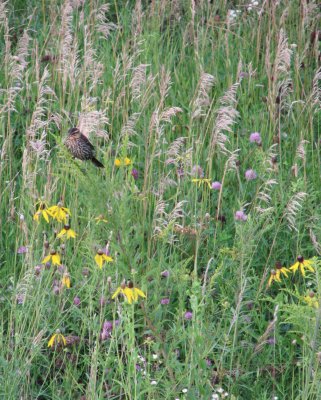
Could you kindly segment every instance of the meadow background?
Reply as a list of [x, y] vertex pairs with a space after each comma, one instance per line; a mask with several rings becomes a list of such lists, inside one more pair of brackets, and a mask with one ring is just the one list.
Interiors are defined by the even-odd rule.
[[[0, 81], [0, 177], [1, 193], [0, 216], [0, 398], [5, 399], [245, 399], [321, 399], [320, 275], [321, 233], [320, 183], [321, 107], [320, 5], [314, 0], [254, 1], [111, 0], [108, 5], [99, 0], [12, 0], [0, 3], [1, 58]], [[73, 160], [63, 144], [69, 128], [77, 125], [97, 148], [97, 158], [106, 166], [102, 171], [89, 162]], [[60, 202], [70, 210], [69, 226], [77, 233], [76, 239], [62, 240], [56, 237], [64, 225], [53, 218], [34, 220], [40, 200], [53, 207]], [[124, 297], [111, 298], [124, 279], [130, 280], [148, 296], [130, 305]], [[288, 268], [295, 263], [298, 256], [313, 260], [313, 270], [291, 272], [268, 284], [277, 263]], [[100, 248], [114, 259], [99, 269], [93, 257]], [[61, 267], [41, 262], [54, 248], [62, 259]], [[57, 328], [66, 339], [66, 344], [47, 345]], [[128, 157], [131, 164], [116, 166], [114, 160]], [[63, 277], [70, 276], [70, 289]]]

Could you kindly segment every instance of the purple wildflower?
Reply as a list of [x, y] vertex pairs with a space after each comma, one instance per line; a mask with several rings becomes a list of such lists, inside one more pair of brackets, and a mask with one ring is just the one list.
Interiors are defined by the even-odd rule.
[[222, 186], [220, 182], [218, 181], [214, 181], [211, 186], [213, 190], [220, 190]]
[[190, 311], [186, 311], [184, 315], [184, 318], [187, 320], [191, 320], [193, 316], [193, 313]]
[[235, 215], [235, 219], [239, 221], [246, 221], [247, 219], [247, 215], [241, 210], [237, 211], [236, 211]]
[[168, 278], [170, 274], [171, 273], [167, 270], [165, 270], [161, 272], [161, 276], [165, 278]]
[[133, 175], [134, 180], [137, 180], [139, 176], [139, 173], [137, 169], [133, 168], [131, 172], [132, 177]]
[[245, 177], [247, 181], [253, 180], [257, 178], [257, 173], [252, 169], [250, 169], [245, 172]]
[[162, 306], [163, 305], [168, 305], [170, 301], [169, 298], [162, 298], [160, 302]]
[[80, 301], [81, 302], [79, 297], [77, 296], [76, 296], [73, 301], [73, 304], [78, 307], [80, 305]]
[[24, 246], [20, 246], [17, 251], [17, 254], [24, 254], [28, 252], [28, 248]]
[[250, 135], [250, 139], [249, 139], [251, 143], [258, 143], [256, 144], [260, 145], [262, 141], [261, 136], [259, 132], [255, 132]]
[[100, 299], [100, 306], [102, 307], [106, 305], [107, 301], [105, 297], [103, 296], [101, 296]]
[[36, 265], [34, 269], [36, 277], [37, 276], [39, 276], [42, 268], [44, 266], [42, 265]]

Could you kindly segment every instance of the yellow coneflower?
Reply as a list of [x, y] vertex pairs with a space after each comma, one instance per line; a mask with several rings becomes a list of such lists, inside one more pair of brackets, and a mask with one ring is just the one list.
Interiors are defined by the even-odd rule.
[[294, 274], [299, 268], [301, 273], [305, 278], [305, 268], [307, 268], [310, 272], [314, 272], [315, 271], [314, 269], [311, 265], [315, 264], [313, 260], [305, 260], [301, 255], [297, 257], [297, 261], [289, 268]]
[[211, 183], [210, 185], [211, 180], [207, 178], [193, 178], [192, 180], [192, 184], [193, 183], [199, 184], [198, 185], [199, 188], [202, 184], [206, 184], [211, 190]]
[[124, 289], [126, 298], [127, 298], [129, 304], [132, 304], [133, 300], [135, 302], [138, 300], [139, 296], [143, 298], [146, 298], [146, 296], [143, 291], [135, 287], [134, 288], [133, 282], [129, 281], [128, 286]]
[[70, 274], [67, 272], [63, 274], [63, 277], [61, 282], [62, 284], [62, 286], [64, 286], [69, 289], [71, 286]]
[[61, 334], [59, 329], [58, 329], [55, 334], [54, 333], [48, 342], [48, 347], [52, 347], [55, 345], [57, 345], [61, 344], [64, 346], [66, 346], [67, 343], [65, 337]]
[[61, 265], [61, 259], [59, 254], [54, 250], [52, 250], [49, 255], [42, 260], [42, 264], [46, 264], [47, 262], [51, 261], [53, 265]]
[[283, 275], [286, 277], [288, 277], [288, 273], [290, 273], [289, 269], [286, 268], [282, 266], [283, 265], [279, 262], [277, 262], [275, 266], [276, 269], [271, 270], [271, 274], [268, 282], [268, 286], [272, 286], [271, 285], [273, 281], [281, 282], [281, 276]]
[[63, 238], [65, 236], [68, 238], [66, 239], [75, 238], [77, 234], [76, 233], [75, 231], [71, 229], [69, 225], [65, 225], [63, 229], [58, 233], [57, 238]]
[[39, 222], [39, 217], [42, 215], [46, 222], [49, 223], [49, 214], [47, 209], [47, 205], [45, 202], [41, 201], [36, 204], [39, 204], [38, 209], [34, 215], [33, 218], [35, 221]]
[[131, 280], [128, 284], [128, 286], [123, 282], [120, 287], [119, 286], [113, 295], [112, 298], [113, 299], [120, 294], [124, 294], [123, 295], [127, 300], [129, 304], [131, 304], [136, 301], [138, 300], [139, 296], [143, 298], [147, 298], [143, 291], [135, 287], [134, 286]]
[[96, 224], [99, 224], [101, 222], [107, 223], [109, 221], [103, 217], [105, 216], [101, 214], [100, 216], [99, 214], [99, 216], [95, 218], [96, 222]]
[[100, 249], [99, 249], [96, 254], [94, 259], [99, 267], [102, 268], [102, 267], [104, 263], [105, 262], [109, 263], [114, 261], [112, 257], [107, 255]]
[[310, 293], [302, 299], [311, 307], [318, 309], [319, 307], [319, 301], [315, 298], [315, 294], [314, 292], [310, 292]]
[[71, 213], [69, 209], [63, 206], [61, 202], [58, 203], [58, 204], [47, 209], [48, 214], [51, 216], [59, 222], [64, 222], [65, 226], [67, 223], [68, 216], [71, 216]]
[[131, 165], [132, 162], [131, 162], [130, 158], [126, 157], [122, 159], [116, 158], [114, 164], [116, 167], [127, 166]]
[[119, 294], [123, 294], [121, 295], [125, 296], [125, 293], [126, 285], [124, 281], [116, 290], [114, 294], [112, 295], [112, 299], [113, 299], [119, 295]]

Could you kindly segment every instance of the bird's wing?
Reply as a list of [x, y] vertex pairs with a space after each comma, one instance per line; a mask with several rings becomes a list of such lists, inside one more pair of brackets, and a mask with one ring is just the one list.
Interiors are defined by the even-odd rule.
[[81, 134], [81, 139], [89, 145], [92, 150], [94, 150], [94, 147], [91, 143], [87, 138], [85, 135]]

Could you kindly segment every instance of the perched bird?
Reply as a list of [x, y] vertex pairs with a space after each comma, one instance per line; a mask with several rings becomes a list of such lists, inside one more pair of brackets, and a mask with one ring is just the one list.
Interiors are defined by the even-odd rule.
[[100, 168], [104, 168], [103, 164], [95, 158], [95, 151], [94, 147], [87, 138], [87, 137], [82, 134], [78, 128], [74, 127], [69, 129], [67, 138], [65, 141], [65, 145], [73, 157], [77, 158], [81, 160], [91, 160], [95, 166]]

